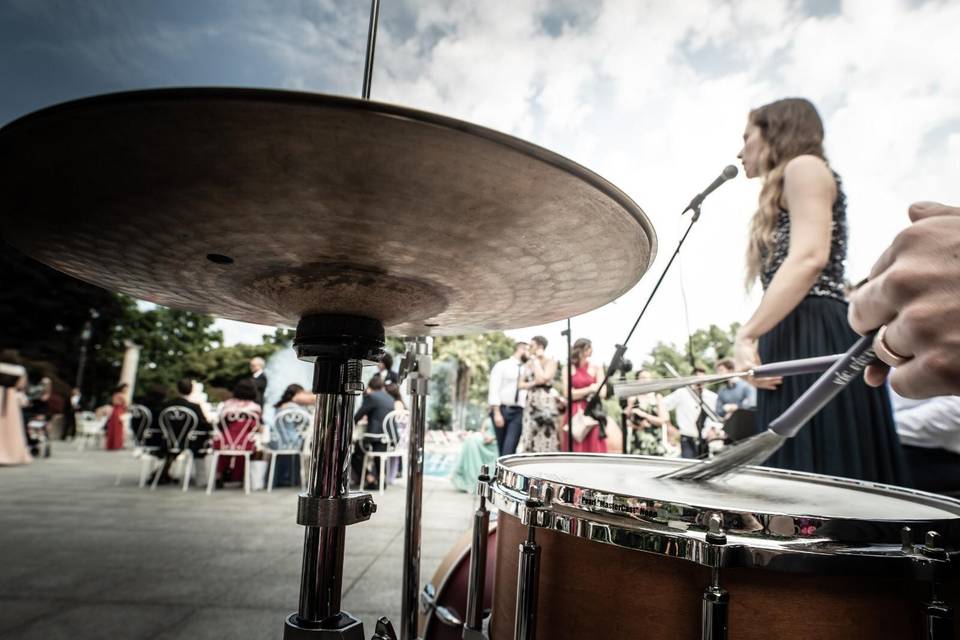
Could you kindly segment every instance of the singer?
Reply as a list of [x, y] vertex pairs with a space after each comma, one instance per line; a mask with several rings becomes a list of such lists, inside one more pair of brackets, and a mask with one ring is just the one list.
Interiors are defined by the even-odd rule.
[[[848, 325], [844, 272], [847, 239], [846, 202], [839, 176], [828, 166], [823, 149], [824, 126], [814, 106], [806, 99], [792, 98], [777, 101], [751, 111], [743, 136], [744, 144], [739, 155], [747, 178], [763, 177], [763, 185], [750, 227], [746, 284], [749, 289], [759, 276], [764, 292], [760, 305], [738, 333], [734, 347], [738, 367], [749, 368], [761, 363], [826, 355], [845, 351], [858, 338]], [[770, 466], [894, 484], [909, 484], [886, 388], [873, 389], [857, 379], [811, 420], [810, 424], [765, 463]], [[763, 430], [813, 383], [817, 375], [804, 375], [778, 379], [757, 380], [757, 426]]]

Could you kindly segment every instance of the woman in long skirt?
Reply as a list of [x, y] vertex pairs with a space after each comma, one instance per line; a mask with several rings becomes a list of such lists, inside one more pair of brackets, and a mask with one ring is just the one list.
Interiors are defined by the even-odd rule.
[[522, 429], [519, 450], [525, 453], [544, 452], [556, 452], [559, 446], [558, 423], [559, 413], [557, 399], [553, 392], [553, 383], [557, 370], [557, 362], [545, 354], [547, 339], [542, 336], [533, 336], [530, 345], [530, 357], [526, 363], [524, 374], [518, 384], [520, 388], [527, 390], [522, 419]]
[[127, 409], [126, 396], [127, 384], [122, 383], [115, 390], [112, 396], [111, 403], [112, 409], [109, 417], [106, 423], [106, 439], [105, 446], [107, 450], [118, 450], [123, 448], [124, 438], [124, 431], [123, 416]]
[[[759, 206], [751, 222], [747, 266], [747, 287], [759, 277], [765, 293], [755, 313], [739, 330], [734, 348], [738, 366], [751, 369], [755, 364], [842, 353], [859, 337], [848, 326], [844, 279], [847, 239], [846, 202], [839, 176], [828, 166], [823, 150], [823, 124], [814, 106], [805, 99], [783, 99], [756, 109], [749, 114], [741, 157], [747, 178], [762, 177], [764, 182], [759, 198]], [[886, 389], [868, 388], [859, 376], [765, 463], [770, 466], [896, 484], [909, 483]], [[757, 424], [762, 431], [813, 383], [817, 375], [807, 375], [758, 381]]]

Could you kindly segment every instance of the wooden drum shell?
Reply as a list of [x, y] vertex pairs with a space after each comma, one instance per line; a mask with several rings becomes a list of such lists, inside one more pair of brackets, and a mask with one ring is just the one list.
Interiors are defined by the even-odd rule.
[[[675, 640], [700, 638], [702, 592], [710, 581], [710, 569], [692, 562], [593, 542], [547, 529], [537, 529], [536, 540], [541, 545], [537, 637], [543, 640], [626, 638]], [[729, 637], [734, 640], [768, 640], [775, 638], [812, 640], [850, 638], [925, 639], [923, 606], [930, 596], [929, 584], [871, 577], [797, 573], [759, 569], [729, 568], [720, 571], [720, 585], [730, 593]], [[528, 531], [517, 518], [500, 511], [498, 525], [496, 580], [490, 634], [492, 640], [513, 640], [519, 547]], [[945, 587], [940, 595], [956, 609], [959, 602], [955, 583]], [[955, 636], [960, 638], [960, 628], [955, 617]]]

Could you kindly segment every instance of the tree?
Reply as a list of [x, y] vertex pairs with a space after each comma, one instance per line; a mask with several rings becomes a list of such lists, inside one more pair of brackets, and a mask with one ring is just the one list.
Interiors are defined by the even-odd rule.
[[682, 349], [673, 344], [658, 342], [650, 353], [653, 363], [647, 367], [655, 374], [670, 375], [665, 363], [668, 363], [682, 375], [692, 375], [691, 352], [695, 363], [709, 370], [714, 370], [717, 361], [733, 355], [733, 344], [736, 333], [740, 328], [740, 323], [733, 323], [726, 331], [712, 324], [708, 328], [696, 330]]
[[126, 317], [134, 303], [101, 288], [81, 281], [44, 265], [4, 245], [0, 255], [0, 269], [3, 285], [0, 289], [0, 351], [13, 351], [32, 373], [52, 377], [60, 393], [67, 393], [76, 380], [82, 331], [89, 320], [92, 328], [88, 346], [88, 360], [85, 372], [84, 395], [92, 397], [105, 395], [118, 382], [119, 364], [115, 370], [103, 355], [108, 352], [112, 335], [111, 326]]

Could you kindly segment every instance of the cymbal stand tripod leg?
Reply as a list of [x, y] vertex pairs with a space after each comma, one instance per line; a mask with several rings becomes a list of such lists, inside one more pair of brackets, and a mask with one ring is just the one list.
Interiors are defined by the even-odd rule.
[[411, 413], [408, 431], [408, 453], [406, 463], [406, 497], [407, 513], [405, 518], [403, 584], [400, 633], [400, 640], [412, 640], [418, 637], [418, 609], [420, 556], [421, 550], [421, 527], [424, 442], [426, 423], [426, 405], [432, 358], [432, 337], [418, 337], [407, 341], [407, 350], [401, 364], [400, 379], [406, 377], [409, 382], [408, 390], [411, 397]]
[[306, 491], [299, 496], [297, 520], [305, 529], [299, 609], [285, 620], [283, 640], [364, 639], [362, 622], [340, 609], [345, 545], [345, 527], [370, 518], [377, 508], [369, 494], [348, 491], [354, 398], [362, 391], [361, 371], [363, 362], [378, 359], [384, 344], [382, 325], [377, 321], [350, 316], [318, 315], [304, 317], [298, 326], [294, 344], [299, 358], [314, 363], [314, 391], [317, 395], [313, 455]]

